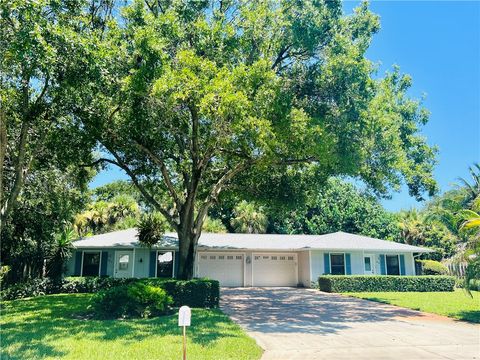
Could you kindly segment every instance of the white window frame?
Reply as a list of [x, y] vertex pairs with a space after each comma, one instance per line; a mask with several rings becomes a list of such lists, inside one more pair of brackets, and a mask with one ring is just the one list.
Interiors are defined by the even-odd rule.
[[387, 260], [387, 256], [397, 256], [398, 264], [398, 275], [391, 275], [393, 276], [399, 276], [403, 275], [401, 273], [400, 256], [399, 254], [385, 254], [384, 258], [385, 264], [385, 271], [386, 275], [390, 275], [388, 272]]
[[98, 276], [102, 276], [99, 274], [101, 274], [102, 256], [102, 251], [100, 250], [86, 250], [82, 251], [81, 268], [80, 276], [83, 277], [83, 273], [84, 257], [85, 253], [99, 253], [99, 265]]
[[172, 266], [172, 274], [171, 278], [174, 278], [175, 276], [175, 259], [176, 261], [175, 251], [173, 250], [158, 250], [156, 251], [155, 264], [155, 278], [157, 278], [158, 266], [158, 260], [159, 252], [165, 253], [168, 252], [172, 252], [173, 261]]
[[331, 255], [343, 255], [344, 261], [344, 274], [342, 275], [347, 275], [346, 272], [346, 257], [344, 252], [337, 252], [333, 253], [327, 253], [329, 254], [329, 258], [330, 274], [332, 274], [332, 262]]

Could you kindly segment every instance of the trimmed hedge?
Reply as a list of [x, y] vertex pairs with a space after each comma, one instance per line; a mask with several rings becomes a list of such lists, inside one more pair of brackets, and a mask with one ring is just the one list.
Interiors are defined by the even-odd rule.
[[447, 275], [448, 273], [448, 269], [445, 265], [440, 262], [433, 260], [420, 260], [417, 262], [421, 263], [422, 267], [422, 274], [425, 275]]
[[329, 275], [319, 276], [318, 282], [320, 291], [341, 293], [344, 292], [411, 292], [440, 292], [453, 291], [455, 286], [455, 278], [448, 276], [406, 276], [370, 275], [355, 275], [349, 276]]
[[16, 299], [50, 294], [67, 293], [95, 293], [102, 290], [107, 290], [114, 287], [137, 283], [141, 283], [156, 286], [165, 290], [173, 299], [175, 306], [187, 305], [191, 307], [212, 308], [219, 306], [220, 291], [219, 282], [215, 280], [203, 279], [195, 279], [186, 281], [171, 279], [166, 280], [157, 278], [136, 279], [132, 278], [123, 279], [107, 277], [68, 277], [61, 280], [53, 280], [49, 278], [39, 279], [35, 279], [22, 283], [14, 285], [2, 291], [0, 295], [3, 300], [12, 300]]

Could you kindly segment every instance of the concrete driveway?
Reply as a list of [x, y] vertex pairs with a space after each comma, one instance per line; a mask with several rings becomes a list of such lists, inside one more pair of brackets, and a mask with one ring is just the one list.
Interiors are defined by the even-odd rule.
[[400, 359], [404, 360], [425, 359], [480, 359], [480, 326], [453, 320], [448, 318], [340, 295], [323, 293], [312, 289], [278, 288], [222, 288], [221, 309], [249, 333], [265, 351], [263, 359], [300, 359], [304, 360], [321, 359], [369, 359]]

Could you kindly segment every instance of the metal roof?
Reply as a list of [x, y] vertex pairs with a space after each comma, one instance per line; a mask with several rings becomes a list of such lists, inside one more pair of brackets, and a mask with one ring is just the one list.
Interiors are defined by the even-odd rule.
[[[433, 252], [433, 250], [364, 236], [342, 232], [320, 235], [268, 234], [209, 233], [202, 233], [198, 245], [198, 249], [225, 250], [334, 250], [355, 250], [397, 252]], [[77, 240], [73, 243], [76, 248], [139, 248], [144, 247], [139, 242], [137, 236], [137, 228], [117, 231], [93, 236]], [[155, 248], [178, 249], [178, 238], [176, 233], [166, 233], [163, 239]]]

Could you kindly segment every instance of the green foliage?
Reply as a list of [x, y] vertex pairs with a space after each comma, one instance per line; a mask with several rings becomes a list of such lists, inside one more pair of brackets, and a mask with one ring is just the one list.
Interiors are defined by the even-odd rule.
[[137, 283], [162, 288], [172, 297], [175, 306], [187, 305], [193, 307], [207, 307], [211, 308], [218, 307], [220, 294], [219, 286], [219, 282], [215, 280], [203, 279], [195, 279], [187, 281], [173, 280], [167, 280], [155, 278], [143, 279], [128, 278], [94, 277], [68, 277], [63, 279], [53, 279], [47, 278], [30, 280], [26, 282], [13, 285], [5, 289], [1, 293], [1, 298], [5, 300], [12, 300], [16, 299], [50, 294], [67, 293], [96, 293], [100, 291], [108, 290], [116, 287], [127, 286]]
[[476, 258], [472, 260], [470, 260], [466, 270], [465, 277], [464, 285], [466, 290], [470, 293], [471, 290], [479, 290], [480, 292], [480, 256], [476, 256]]
[[164, 288], [172, 297], [174, 300], [174, 304], [179, 307], [185, 305], [192, 307], [207, 308], [214, 308], [219, 306], [220, 292], [219, 282], [215, 280], [204, 279], [180, 280], [164, 280], [149, 278], [149, 279], [140, 280], [145, 283]]
[[267, 228], [268, 222], [267, 217], [263, 211], [264, 209], [252, 203], [246, 201], [242, 201], [234, 208], [233, 213], [234, 216], [231, 220], [231, 224], [235, 231], [239, 233], [265, 233]]
[[54, 256], [58, 248], [58, 235], [64, 231], [65, 227], [80, 210], [84, 207], [87, 200], [86, 194], [78, 184], [78, 172], [74, 167], [66, 171], [52, 170], [48, 168], [43, 171], [36, 171], [27, 178], [23, 188], [21, 197], [4, 227], [0, 242], [2, 263], [11, 266], [11, 271], [8, 277], [8, 281], [19, 282], [32, 277], [41, 277], [44, 271], [44, 260], [47, 259], [46, 270], [50, 271], [55, 266], [52, 262], [56, 261]]
[[211, 233], [227, 233], [227, 230], [220, 219], [212, 219], [211, 217], [207, 217], [204, 222], [203, 227], [203, 231]]
[[111, 198], [109, 202], [101, 200], [92, 203], [87, 206], [87, 210], [81, 213], [76, 215], [74, 225], [75, 229], [81, 237], [91, 233], [94, 234], [102, 233], [118, 229], [126, 228], [134, 226], [137, 222], [132, 219], [137, 219], [140, 214], [140, 208], [136, 200], [131, 195], [120, 194]]
[[10, 266], [6, 265], [1, 265], [0, 268], [0, 289], [1, 291], [4, 287], [4, 281], [8, 275], [11, 269]]
[[367, 193], [359, 190], [352, 184], [337, 178], [330, 178], [318, 192], [312, 194], [305, 204], [287, 212], [283, 210], [277, 211], [271, 215], [272, 231], [280, 233], [321, 234], [343, 231], [389, 240], [399, 241], [399, 232], [395, 216], [383, 209], [378, 199]]
[[132, 284], [113, 287], [107, 290], [103, 290], [97, 293], [92, 297], [90, 309], [92, 309], [95, 315], [100, 318], [112, 318], [141, 317], [146, 318], [165, 314], [168, 312], [173, 301], [166, 291], [160, 288], [136, 282]]
[[141, 244], [143, 244], [149, 247], [153, 246], [158, 243], [162, 240], [163, 236], [168, 229], [168, 224], [164, 217], [159, 213], [150, 213], [142, 215], [138, 224], [138, 238]]
[[451, 257], [455, 251], [455, 244], [457, 239], [455, 237], [444, 224], [437, 222], [433, 222], [429, 220], [427, 215], [414, 209], [408, 211], [404, 211], [399, 214], [399, 225], [401, 232], [401, 241], [411, 245], [428, 247], [436, 251], [435, 253], [425, 254], [422, 257], [438, 261], [444, 258]]
[[50, 260], [49, 269], [48, 273], [50, 277], [61, 277], [64, 272], [65, 268], [66, 261], [72, 256], [73, 246], [73, 241], [77, 238], [77, 234], [72, 227], [65, 227], [62, 232], [55, 237], [55, 240], [52, 255], [50, 256]]
[[422, 269], [423, 275], [447, 275], [448, 273], [448, 269], [445, 265], [440, 262], [433, 260], [422, 260], [418, 261], [422, 264]]
[[455, 278], [448, 276], [396, 276], [358, 275], [348, 276], [327, 275], [319, 277], [318, 282], [321, 291], [342, 293], [343, 292], [370, 292], [381, 291], [404, 292], [431, 292], [440, 291], [445, 292], [454, 290], [455, 282]]

